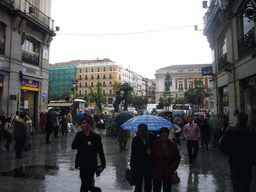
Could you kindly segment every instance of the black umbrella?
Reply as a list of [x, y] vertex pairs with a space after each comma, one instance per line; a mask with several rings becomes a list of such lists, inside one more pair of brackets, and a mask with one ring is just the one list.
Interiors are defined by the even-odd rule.
[[50, 111], [46, 114], [48, 115], [53, 116], [60, 116], [60, 113], [57, 111]]
[[120, 125], [124, 123], [128, 120], [132, 118], [133, 116], [134, 118], [134, 114], [130, 112], [126, 111], [122, 112], [115, 117], [114, 121], [118, 124]]
[[51, 111], [58, 111], [62, 109], [58, 107], [54, 107], [48, 110]]

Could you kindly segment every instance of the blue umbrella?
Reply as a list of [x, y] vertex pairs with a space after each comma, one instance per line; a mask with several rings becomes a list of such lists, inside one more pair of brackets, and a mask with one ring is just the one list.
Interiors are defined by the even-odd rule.
[[84, 113], [81, 113], [76, 116], [78, 119], [82, 119], [84, 117]]
[[137, 130], [139, 124], [145, 124], [148, 126], [148, 130], [154, 131], [158, 131], [161, 127], [166, 127], [170, 129], [174, 127], [174, 124], [173, 124], [164, 118], [159, 116], [149, 115], [142, 115], [140, 116], [134, 117], [130, 119], [121, 125], [122, 128], [126, 130]]

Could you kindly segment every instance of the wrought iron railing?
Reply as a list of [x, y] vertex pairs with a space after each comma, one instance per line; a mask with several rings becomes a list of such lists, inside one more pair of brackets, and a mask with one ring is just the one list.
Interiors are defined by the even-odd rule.
[[254, 28], [252, 28], [249, 32], [244, 35], [238, 42], [238, 54], [239, 58], [251, 53], [252, 52], [253, 52], [256, 45], [255, 39]]
[[1, 0], [1, 2], [11, 7], [13, 7], [14, 0]]
[[27, 0], [26, 1], [26, 8], [28, 5], [28, 10], [27, 14], [34, 19], [38, 20], [38, 21], [46, 27], [49, 28], [50, 26], [51, 18], [46, 15], [42, 12], [35, 6], [32, 4]]
[[226, 53], [218, 59], [218, 71], [220, 71], [225, 68], [225, 67], [229, 65], [229, 63], [227, 61], [227, 53]]
[[38, 66], [39, 66], [39, 56], [32, 53], [27, 52], [23, 50], [22, 53], [22, 61], [26, 62], [30, 64], [32, 64]]

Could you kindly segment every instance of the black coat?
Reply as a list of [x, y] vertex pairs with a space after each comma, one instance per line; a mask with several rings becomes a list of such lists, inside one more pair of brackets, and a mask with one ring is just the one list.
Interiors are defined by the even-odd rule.
[[135, 169], [141, 169], [150, 168], [150, 164], [152, 159], [150, 155], [147, 154], [147, 149], [149, 148], [151, 149], [153, 143], [157, 138], [157, 136], [153, 134], [149, 133], [148, 136], [148, 138], [145, 145], [139, 135], [135, 136], [132, 141], [132, 146], [131, 157], [130, 166]]
[[82, 130], [76, 134], [76, 135], [74, 140], [72, 144], [72, 149], [78, 149], [75, 162], [75, 167], [78, 168], [78, 167], [88, 169], [95, 171], [96, 171], [98, 165], [97, 160], [97, 155], [98, 153], [101, 161], [101, 165], [100, 166], [104, 169], [106, 165], [106, 162], [102, 144], [101, 140], [101, 136], [91, 131], [89, 135], [90, 136], [85, 136], [85, 135]]
[[53, 122], [51, 117], [49, 117], [51, 116], [47, 117], [46, 122], [46, 133], [52, 133], [53, 129]]

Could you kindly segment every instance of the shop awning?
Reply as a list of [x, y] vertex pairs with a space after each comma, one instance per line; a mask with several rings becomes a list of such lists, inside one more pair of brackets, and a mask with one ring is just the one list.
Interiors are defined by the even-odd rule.
[[50, 103], [49, 102], [48, 107], [69, 107], [73, 105], [73, 103]]

